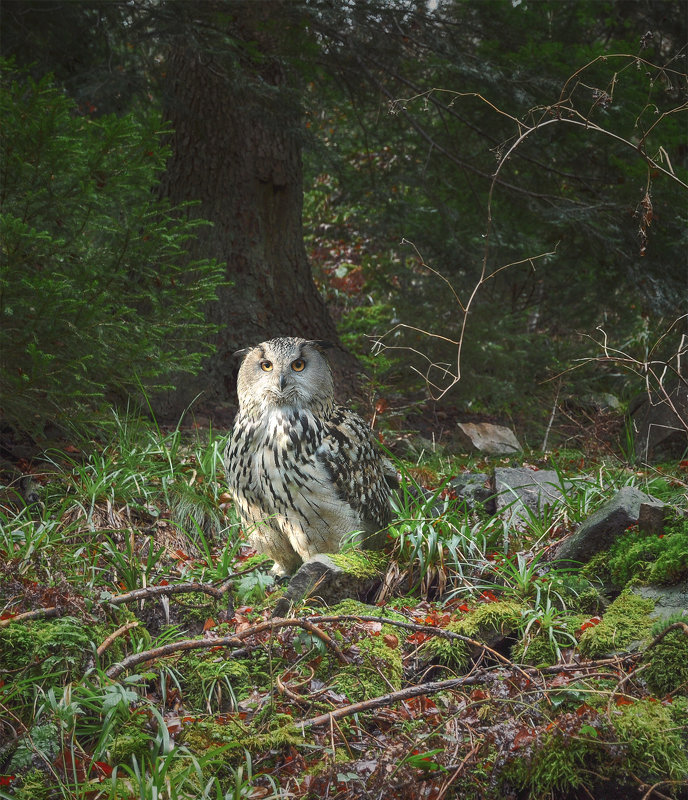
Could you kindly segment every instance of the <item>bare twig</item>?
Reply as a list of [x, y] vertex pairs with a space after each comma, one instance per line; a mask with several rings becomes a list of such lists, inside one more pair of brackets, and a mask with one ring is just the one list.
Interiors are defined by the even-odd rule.
[[117, 638], [133, 628], [138, 626], [139, 624], [138, 620], [131, 620], [108, 636], [96, 650], [97, 655], [100, 656], [108, 649]]
[[201, 649], [224, 648], [232, 648], [242, 644], [243, 640], [268, 630], [273, 631], [282, 627], [301, 627], [318, 637], [334, 654], [338, 661], [342, 664], [349, 663], [339, 647], [327, 634], [310, 621], [291, 618], [283, 619], [276, 618], [250, 627], [230, 636], [205, 639], [183, 640], [129, 656], [109, 668], [105, 673], [109, 678], [116, 679], [125, 671], [143, 662], [155, 660], [183, 651]]

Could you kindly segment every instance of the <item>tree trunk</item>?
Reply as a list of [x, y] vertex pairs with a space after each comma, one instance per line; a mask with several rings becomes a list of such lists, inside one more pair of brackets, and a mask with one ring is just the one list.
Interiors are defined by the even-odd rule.
[[179, 414], [200, 391], [200, 408], [209, 408], [232, 399], [237, 365], [232, 353], [238, 349], [276, 336], [287, 335], [329, 339], [335, 343], [334, 364], [351, 368], [354, 360], [340, 348], [335, 326], [315, 285], [305, 251], [302, 232], [302, 163], [301, 159], [302, 115], [296, 92], [286, 86], [283, 65], [274, 55], [275, 27], [267, 35], [262, 24], [279, 3], [255, 3], [239, 6], [242, 10], [232, 22], [241, 29], [243, 42], [257, 42], [262, 54], [237, 68], [237, 59], [213, 57], [192, 47], [187, 40], [173, 46], [165, 65], [165, 115], [173, 127], [172, 152], [160, 190], [173, 202], [198, 201], [189, 213], [213, 223], [200, 229], [190, 255], [209, 257], [225, 263], [228, 284], [220, 289], [218, 301], [209, 309], [209, 318], [221, 327], [215, 341], [217, 349], [198, 376], [183, 376], [177, 380], [177, 391], [165, 397], [159, 407], [162, 413]]

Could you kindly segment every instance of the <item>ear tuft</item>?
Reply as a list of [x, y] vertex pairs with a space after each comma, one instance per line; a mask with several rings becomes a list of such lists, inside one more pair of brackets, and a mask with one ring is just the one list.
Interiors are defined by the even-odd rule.
[[334, 343], [328, 340], [309, 340], [308, 343], [322, 350], [331, 349], [335, 347]]

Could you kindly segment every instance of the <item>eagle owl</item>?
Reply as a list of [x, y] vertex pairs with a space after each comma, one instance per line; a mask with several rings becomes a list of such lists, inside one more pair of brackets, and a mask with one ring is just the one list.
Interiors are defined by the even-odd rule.
[[391, 520], [390, 492], [397, 478], [392, 466], [380, 455], [370, 427], [358, 415], [334, 402], [332, 373], [322, 350], [328, 343], [288, 337], [272, 339], [244, 351], [237, 382], [239, 409], [226, 453], [227, 483], [252, 546], [273, 558], [275, 574], [293, 574], [302, 562], [320, 553], [338, 552], [342, 538], [357, 531], [360, 544], [371, 548], [379, 544], [376, 534]]

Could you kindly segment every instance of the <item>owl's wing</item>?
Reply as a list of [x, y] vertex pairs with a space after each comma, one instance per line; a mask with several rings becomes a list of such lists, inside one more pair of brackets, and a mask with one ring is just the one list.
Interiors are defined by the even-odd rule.
[[360, 516], [364, 527], [375, 532], [386, 526], [390, 522], [391, 510], [389, 500], [390, 489], [398, 484], [396, 472], [390, 462], [381, 455], [372, 431], [362, 418], [344, 407], [336, 407], [326, 426], [322, 443], [316, 454], [319, 461], [324, 464], [341, 499], [351, 505]]

